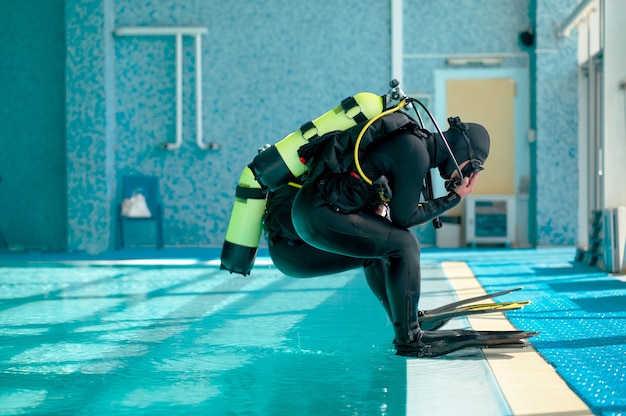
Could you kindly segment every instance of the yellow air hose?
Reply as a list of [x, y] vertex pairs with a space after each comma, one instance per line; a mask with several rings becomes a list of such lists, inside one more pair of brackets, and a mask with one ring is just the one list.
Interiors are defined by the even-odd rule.
[[359, 174], [368, 185], [373, 185], [373, 181], [366, 176], [361, 167], [358, 153], [359, 153], [360, 144], [365, 133], [368, 128], [377, 120], [383, 117], [399, 110], [406, 106], [407, 104], [406, 100], [402, 100], [397, 106], [383, 112], [369, 120], [362, 129], [357, 137], [355, 144], [354, 151], [354, 159], [356, 168]]

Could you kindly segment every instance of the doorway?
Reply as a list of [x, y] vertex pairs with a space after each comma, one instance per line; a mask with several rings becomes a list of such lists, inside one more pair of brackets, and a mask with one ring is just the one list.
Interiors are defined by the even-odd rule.
[[[450, 116], [459, 116], [463, 121], [480, 123], [486, 127], [491, 137], [490, 157], [485, 164], [485, 171], [475, 189], [473, 195], [512, 195], [516, 197], [515, 218], [516, 235], [515, 246], [529, 246], [528, 234], [530, 186], [530, 153], [528, 144], [529, 118], [529, 86], [527, 69], [477, 68], [436, 70], [435, 77], [435, 113], [437, 120], [444, 121]], [[463, 216], [464, 207], [462, 203], [449, 214]], [[444, 131], [449, 126], [439, 125]]]

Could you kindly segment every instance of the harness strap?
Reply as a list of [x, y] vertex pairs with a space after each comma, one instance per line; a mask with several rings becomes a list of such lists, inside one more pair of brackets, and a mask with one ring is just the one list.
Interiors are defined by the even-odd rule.
[[[352, 118], [357, 124], [361, 123], [367, 120], [367, 116], [363, 113], [359, 104], [353, 96], [350, 96], [341, 101], [341, 106], [344, 111], [348, 117]], [[359, 113], [352, 117], [348, 115], [349, 110], [357, 107], [359, 108]]]
[[[318, 130], [316, 125], [311, 121], [307, 121], [307, 122], [303, 124], [300, 128], [300, 131], [302, 135], [305, 140], [309, 141], [314, 139], [318, 137]], [[311, 130], [315, 130], [315, 133], [310, 137], [305, 137], [305, 133], [306, 133]]]
[[237, 186], [236, 189], [235, 195], [237, 198], [248, 199], [265, 199], [266, 196], [263, 190], [259, 188], [251, 188], [247, 187]]
[[448, 122], [452, 128], [454, 128], [461, 132], [467, 145], [469, 154], [470, 160], [474, 159], [473, 151], [470, 139], [467, 133], [469, 129], [461, 120], [457, 115], [456, 117], [449, 117]]

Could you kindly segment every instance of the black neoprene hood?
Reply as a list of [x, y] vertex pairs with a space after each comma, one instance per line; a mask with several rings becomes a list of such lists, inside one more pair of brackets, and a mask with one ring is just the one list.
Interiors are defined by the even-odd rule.
[[[490, 144], [490, 138], [488, 132], [482, 125], [475, 123], [464, 123], [467, 128], [466, 133], [469, 139], [469, 147], [467, 141], [462, 132], [457, 128], [449, 128], [444, 134], [453, 153], [458, 164], [460, 164], [468, 160], [479, 160], [481, 164], [485, 162], [489, 154]], [[442, 177], [448, 179], [455, 170], [456, 166], [448, 151], [443, 140], [439, 134], [435, 132], [436, 154], [436, 158], [435, 165], [439, 170]]]

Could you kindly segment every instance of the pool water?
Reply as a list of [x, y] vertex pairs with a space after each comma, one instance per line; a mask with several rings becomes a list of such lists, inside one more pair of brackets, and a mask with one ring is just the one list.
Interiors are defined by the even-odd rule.
[[[160, 267], [80, 264], [22, 264], [0, 267], [0, 414], [145, 415], [167, 414], [246, 415], [390, 415], [423, 414], [504, 415], [509, 412], [480, 350], [466, 350], [435, 359], [410, 359], [394, 356], [392, 326], [365, 283], [361, 270], [311, 279], [289, 279], [270, 266], [255, 268], [247, 278], [204, 265]], [[424, 261], [422, 309], [457, 300], [437, 261]], [[449, 327], [465, 327], [464, 319], [457, 319]]]

